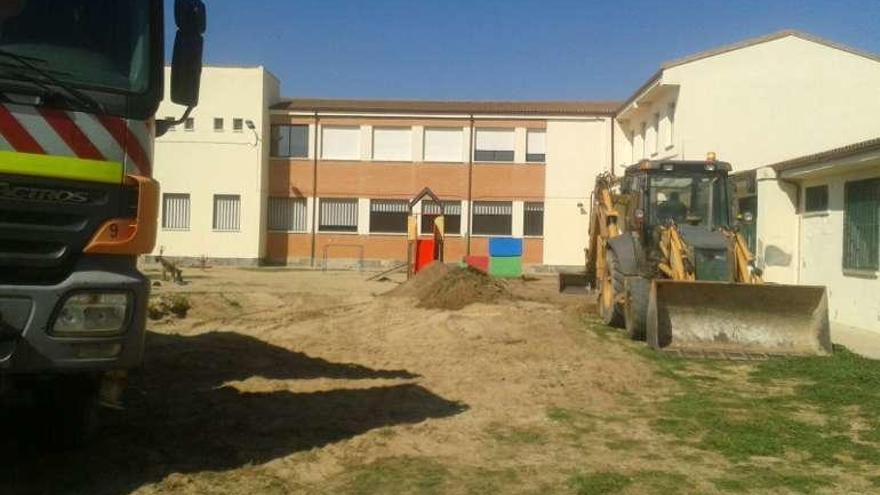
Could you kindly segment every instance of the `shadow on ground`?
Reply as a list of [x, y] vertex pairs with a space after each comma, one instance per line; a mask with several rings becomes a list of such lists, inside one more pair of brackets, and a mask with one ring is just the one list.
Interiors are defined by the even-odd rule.
[[341, 389], [310, 393], [295, 393], [285, 390], [269, 392], [247, 393], [223, 384], [256, 376], [275, 379], [337, 378], [341, 379], [414, 378], [418, 376], [403, 370], [375, 370], [359, 365], [334, 363], [293, 352], [235, 332], [214, 332], [191, 337], [149, 333], [146, 362], [141, 377], [134, 379], [135, 388], [126, 411], [105, 413], [100, 436], [85, 448], [76, 452], [55, 453], [29, 443], [27, 431], [40, 425], [29, 424], [27, 415], [19, 413], [12, 417], [1, 417], [0, 434], [0, 494], [43, 493], [126, 494], [146, 483], [160, 480], [175, 472], [221, 471], [270, 460], [356, 436], [375, 428], [411, 423], [454, 415], [466, 410], [462, 404], [445, 400], [420, 386], [409, 383], [360, 389]]

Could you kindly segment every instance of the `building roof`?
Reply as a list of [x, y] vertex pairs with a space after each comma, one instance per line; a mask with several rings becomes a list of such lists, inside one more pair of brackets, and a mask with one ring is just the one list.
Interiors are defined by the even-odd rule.
[[667, 61], [661, 64], [660, 68], [621, 105], [618, 110], [622, 111], [646, 89], [660, 79], [664, 70], [741, 49], [768, 42], [792, 36], [869, 59], [880, 63], [880, 55], [857, 49], [801, 31], [791, 29], [787, 29], [765, 35], [751, 38], [735, 43], [707, 50], [683, 57]]
[[620, 101], [470, 101], [390, 100], [339, 99], [290, 98], [272, 106], [274, 110], [333, 112], [421, 113], [474, 114], [545, 115], [613, 115], [620, 106]]
[[799, 157], [769, 165], [777, 171], [783, 171], [826, 161], [844, 158], [863, 153], [880, 150], [880, 137], [851, 144], [817, 153]]
[[665, 62], [661, 66], [662, 69], [667, 69], [692, 62], [748, 47], [792, 36], [856, 55], [872, 60], [880, 62], [880, 55], [857, 49], [819, 37], [802, 31], [788, 29], [761, 36], [751, 38], [735, 43], [719, 47]]

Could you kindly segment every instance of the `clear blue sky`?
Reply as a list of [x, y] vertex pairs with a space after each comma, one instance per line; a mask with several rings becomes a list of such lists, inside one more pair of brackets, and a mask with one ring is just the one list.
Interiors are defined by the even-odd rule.
[[440, 0], [205, 0], [208, 10], [205, 61], [210, 64], [264, 65], [281, 79], [283, 96], [448, 99], [623, 99], [655, 72], [661, 62], [743, 39], [789, 28], [801, 30], [867, 51], [880, 53], [880, 0], [662, 0], [592, 1], [546, 0], [542, 1]]

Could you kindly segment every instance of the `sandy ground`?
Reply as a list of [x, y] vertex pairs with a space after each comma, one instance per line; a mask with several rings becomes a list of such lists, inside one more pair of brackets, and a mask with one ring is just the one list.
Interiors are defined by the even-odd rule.
[[[0, 469], [0, 493], [156, 494], [161, 493], [569, 493], [571, 476], [585, 467], [595, 471], [650, 468], [690, 478], [690, 490], [713, 494], [713, 485], [702, 481], [727, 470], [727, 461], [704, 451], [691, 451], [655, 433], [632, 406], [633, 397], [645, 408], [674, 390], [674, 384], [654, 373], [651, 363], [620, 342], [594, 330], [586, 295], [557, 295], [555, 277], [509, 284], [515, 296], [490, 304], [474, 304], [457, 311], [417, 308], [413, 299], [386, 295], [398, 282], [368, 282], [364, 273], [216, 268], [186, 271], [189, 285], [156, 287], [154, 293], [185, 292], [193, 306], [187, 318], [151, 322], [144, 370], [133, 376], [126, 411], [106, 413], [101, 437], [80, 452], [52, 453], [23, 447], [15, 462]], [[655, 493], [631, 487], [629, 493]]]

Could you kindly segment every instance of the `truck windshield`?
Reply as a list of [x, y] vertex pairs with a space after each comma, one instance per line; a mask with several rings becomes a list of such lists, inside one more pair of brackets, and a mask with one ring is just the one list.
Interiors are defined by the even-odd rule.
[[728, 225], [728, 212], [724, 177], [717, 175], [693, 175], [666, 174], [651, 176], [650, 181], [650, 223], [656, 225], [672, 221], [676, 223], [715, 227]]
[[[35, 66], [68, 84], [91, 89], [130, 93], [141, 93], [147, 90], [150, 82], [150, 0], [0, 0], [0, 50], [26, 58]], [[17, 79], [17, 67], [3, 58], [0, 62], [0, 79]]]

